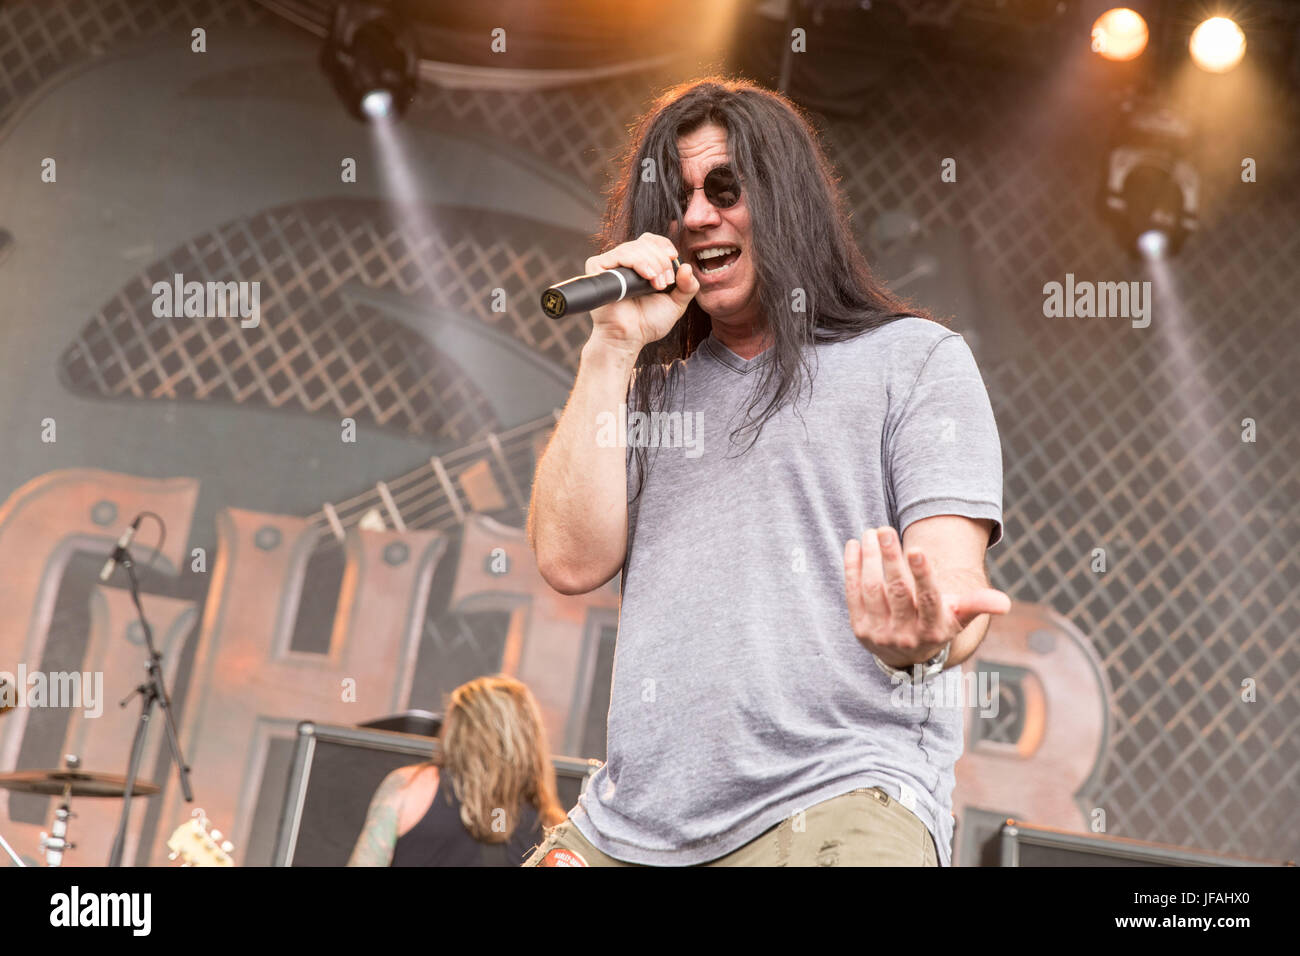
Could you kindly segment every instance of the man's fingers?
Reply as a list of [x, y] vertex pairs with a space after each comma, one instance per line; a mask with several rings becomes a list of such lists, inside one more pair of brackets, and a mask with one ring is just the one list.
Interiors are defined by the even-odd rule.
[[917, 614], [913, 579], [903, 559], [902, 550], [894, 529], [890, 527], [880, 529], [873, 534], [877, 539], [881, 556], [884, 586], [892, 624], [897, 629], [906, 629], [915, 619]]
[[873, 589], [871, 582], [872, 565], [864, 553], [860, 542], [851, 538], [846, 544], [844, 553], [845, 567], [846, 598], [851, 621], [857, 634], [880, 634], [887, 620], [887, 608], [883, 606], [883, 595], [879, 593], [879, 581]]
[[915, 584], [918, 621], [923, 639], [927, 636], [940, 635], [944, 628], [944, 617], [943, 596], [939, 590], [932, 566], [923, 553], [914, 550], [908, 557]]
[[644, 278], [650, 281], [655, 288], [664, 288], [673, 281], [675, 271], [671, 261], [680, 256], [674, 243], [665, 237], [646, 233], [636, 239], [615, 247], [587, 260], [587, 269], [589, 273], [623, 266], [631, 269]]
[[991, 588], [981, 588], [959, 594], [944, 594], [944, 600], [954, 613], [963, 628], [981, 614], [1007, 614], [1011, 607], [1011, 599], [1006, 593]]
[[690, 265], [684, 262], [676, 274], [676, 286], [671, 295], [678, 305], [685, 305], [694, 297], [699, 290], [699, 284]]
[[862, 579], [864, 600], [869, 613], [873, 615], [883, 629], [891, 617], [884, 583], [879, 545], [874, 528], [864, 532], [860, 542], [862, 557]]
[[846, 601], [851, 620], [856, 624], [865, 620], [866, 614], [862, 591], [861, 566], [861, 551], [855, 539], [850, 539], [845, 546], [844, 554]]

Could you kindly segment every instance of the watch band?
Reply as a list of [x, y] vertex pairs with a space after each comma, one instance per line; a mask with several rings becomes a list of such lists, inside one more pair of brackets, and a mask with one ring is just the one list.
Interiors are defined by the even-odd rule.
[[[923, 680], [943, 670], [949, 655], [950, 645], [946, 645], [935, 656], [923, 662], [919, 662], [912, 667], [921, 667], [920, 678]], [[892, 667], [873, 654], [873, 658], [880, 669], [891, 679], [909, 680], [914, 678], [914, 673], [912, 669], [904, 669]]]

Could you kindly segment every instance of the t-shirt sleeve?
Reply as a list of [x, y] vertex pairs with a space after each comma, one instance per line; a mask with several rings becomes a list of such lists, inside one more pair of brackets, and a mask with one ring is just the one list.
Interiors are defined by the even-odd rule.
[[970, 349], [961, 334], [952, 333], [933, 346], [896, 416], [892, 414], [886, 435], [889, 502], [900, 536], [912, 522], [936, 515], [951, 514], [994, 521], [988, 548], [1002, 541], [1002, 456], [999, 436], [988, 394]]

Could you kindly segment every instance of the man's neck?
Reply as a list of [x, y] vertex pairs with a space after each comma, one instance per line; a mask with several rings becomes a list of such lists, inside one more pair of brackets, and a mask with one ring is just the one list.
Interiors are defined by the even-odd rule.
[[770, 347], [772, 343], [769, 335], [763, 330], [757, 329], [750, 323], [735, 325], [714, 321], [712, 325], [712, 334], [716, 340], [744, 360], [752, 359]]

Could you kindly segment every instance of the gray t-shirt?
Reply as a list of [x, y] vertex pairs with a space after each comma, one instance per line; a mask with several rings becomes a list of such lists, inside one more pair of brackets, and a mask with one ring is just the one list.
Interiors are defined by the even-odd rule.
[[[901, 533], [915, 520], [943, 513], [993, 519], [990, 547], [1002, 539], [1002, 463], [998, 432], [986, 390], [969, 347], [961, 335], [929, 320], [907, 316], [846, 342], [808, 348], [813, 391], [769, 420], [752, 448], [730, 442], [769, 352], [745, 361], [711, 336], [687, 359], [670, 366], [667, 411], [682, 415], [640, 432], [629, 414], [627, 442], [656, 440], [642, 498], [629, 509], [629, 536], [608, 719], [607, 762], [593, 777], [569, 818], [592, 844], [610, 856], [632, 863], [688, 866], [725, 856], [798, 811], [860, 787], [879, 786], [914, 812], [934, 835], [942, 866], [951, 859], [953, 767], [963, 748], [963, 706], [904, 701], [852, 632], [844, 594], [843, 545], [868, 528], [891, 525]], [[635, 464], [629, 466], [629, 497], [637, 485]], [[958, 668], [930, 680], [961, 678]]]

